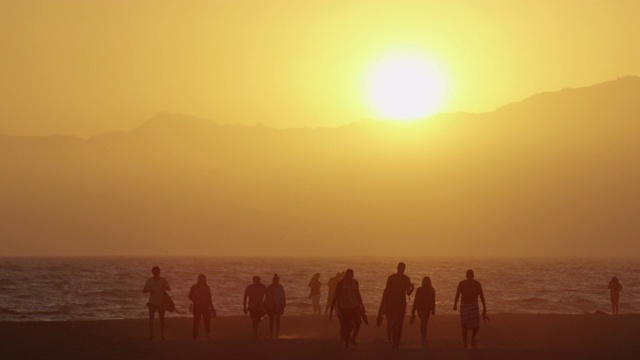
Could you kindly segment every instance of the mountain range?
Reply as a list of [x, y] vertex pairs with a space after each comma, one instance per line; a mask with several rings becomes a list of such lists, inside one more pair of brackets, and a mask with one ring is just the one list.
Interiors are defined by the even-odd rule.
[[640, 224], [640, 77], [625, 77], [592, 86], [538, 94], [488, 113], [450, 113], [410, 122], [359, 121], [339, 128], [277, 129], [261, 126], [221, 125], [209, 120], [168, 113], [159, 114], [132, 131], [103, 134], [87, 139], [65, 136], [30, 137], [0, 136], [0, 255], [198, 255], [279, 256], [312, 255], [465, 256], [622, 256], [640, 253]]

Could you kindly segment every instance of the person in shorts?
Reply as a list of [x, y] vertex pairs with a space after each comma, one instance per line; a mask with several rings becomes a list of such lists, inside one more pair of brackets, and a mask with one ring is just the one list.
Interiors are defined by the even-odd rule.
[[459, 299], [461, 300], [460, 309], [460, 313], [462, 332], [463, 345], [467, 349], [467, 338], [468, 330], [472, 331], [471, 345], [473, 349], [476, 347], [475, 339], [480, 327], [480, 315], [479, 311], [478, 298], [481, 300], [483, 308], [482, 317], [487, 321], [486, 310], [486, 304], [481, 284], [474, 279], [474, 271], [469, 269], [466, 273], [466, 280], [460, 282], [457, 288], [453, 310], [457, 310], [457, 304]]
[[171, 291], [170, 286], [165, 278], [160, 277], [160, 269], [157, 265], [152, 268], [153, 276], [147, 280], [144, 286], [143, 293], [149, 293], [149, 298], [147, 304], [149, 315], [149, 340], [153, 340], [153, 329], [155, 312], [157, 312], [160, 320], [160, 329], [161, 339], [165, 341], [164, 332], [165, 328], [164, 317], [166, 310], [163, 305], [163, 297], [166, 291]]
[[253, 283], [246, 288], [243, 300], [244, 314], [250, 314], [252, 321], [253, 335], [253, 339], [258, 339], [258, 325], [265, 313], [264, 307], [264, 303], [266, 292], [266, 285], [262, 284], [259, 276], [253, 276]]

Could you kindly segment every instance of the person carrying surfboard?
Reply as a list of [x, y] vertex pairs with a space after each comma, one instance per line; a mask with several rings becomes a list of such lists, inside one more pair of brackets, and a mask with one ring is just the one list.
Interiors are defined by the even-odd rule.
[[143, 289], [143, 293], [149, 293], [149, 299], [147, 303], [149, 314], [149, 340], [153, 340], [153, 327], [155, 314], [157, 311], [160, 321], [160, 329], [161, 339], [165, 341], [164, 332], [165, 327], [164, 318], [166, 307], [165, 303], [166, 291], [171, 291], [169, 284], [165, 278], [160, 277], [160, 269], [157, 265], [152, 268], [153, 276], [147, 280]]

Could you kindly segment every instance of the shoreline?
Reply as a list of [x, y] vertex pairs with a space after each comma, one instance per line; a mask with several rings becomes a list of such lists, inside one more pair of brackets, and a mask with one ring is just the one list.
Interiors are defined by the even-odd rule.
[[[110, 322], [135, 321], [148, 320], [148, 317], [142, 317], [115, 318], [99, 319], [73, 319], [51, 320], [32, 319], [10, 320], [0, 320], [0, 324], [23, 323], [57, 323]], [[500, 316], [566, 316], [570, 317], [575, 316], [609, 316], [613, 317], [624, 316], [640, 316], [640, 313], [625, 313], [613, 314], [609, 312], [599, 312], [572, 313], [528, 313], [510, 312], [488, 313], [489, 317]], [[328, 318], [328, 315], [315, 316], [311, 315], [289, 314], [285, 312], [282, 318], [309, 318], [313, 319], [320, 318]], [[192, 313], [183, 314], [182, 317], [174, 313], [167, 313], [166, 318], [169, 321], [185, 319], [192, 319]], [[218, 315], [217, 319], [244, 318], [246, 315], [237, 314], [232, 315]], [[440, 313], [436, 316], [443, 317], [459, 317], [457, 313], [446, 312], [445, 314]], [[372, 317], [378, 316], [376, 314], [367, 313], [370, 322]], [[410, 315], [411, 314], [407, 314], [407, 322]], [[263, 317], [266, 321], [267, 316]], [[155, 320], [158, 319], [156, 314]]]
[[[250, 317], [242, 315], [224, 316], [211, 321], [211, 339], [204, 340], [202, 324], [200, 339], [194, 341], [191, 336], [192, 318], [188, 317], [179, 318], [172, 315], [166, 318], [166, 341], [148, 341], [147, 319], [54, 321], [0, 322], [0, 334], [3, 344], [0, 348], [0, 359], [198, 359], [204, 358], [284, 360], [305, 358], [305, 360], [336, 358], [384, 359], [390, 357], [404, 359], [418, 359], [427, 356], [431, 359], [454, 359], [470, 357], [477, 359], [621, 359], [640, 358], [640, 343], [636, 340], [640, 330], [640, 314], [621, 314], [613, 316], [594, 314], [490, 314], [491, 322], [482, 323], [477, 339], [479, 349], [465, 350], [461, 345], [459, 316], [449, 314], [432, 316], [428, 328], [428, 346], [424, 347], [419, 339], [419, 319], [412, 325], [406, 320], [400, 350], [392, 350], [386, 339], [386, 326], [376, 327], [372, 322], [366, 327], [363, 323], [358, 340], [358, 349], [344, 349], [338, 339], [339, 320], [330, 321], [324, 316], [286, 315], [282, 317], [281, 339], [268, 340], [268, 318], [264, 319], [260, 326], [260, 340], [251, 340]], [[156, 317], [154, 338], [159, 339], [159, 324]]]
[[[609, 312], [597, 311], [593, 312], [573, 313], [556, 313], [552, 312], [546, 313], [508, 312], [489, 313], [489, 317], [496, 316], [640, 316], [640, 313], [632, 312], [625, 312], [617, 314], [613, 314]], [[33, 319], [18, 319], [14, 320], [0, 319], [0, 324], [21, 323], [63, 323], [86, 322], [120, 321], [149, 320], [145, 315], [139, 317], [92, 319], [57, 319], [53, 320]], [[183, 313], [181, 316], [176, 313], [171, 313], [167, 312], [166, 319], [180, 320], [181, 319], [192, 319], [192, 313]], [[285, 311], [283, 316], [289, 318], [323, 318], [327, 318], [327, 314], [319, 317], [311, 315], [297, 314], [289, 314]], [[449, 311], [437, 313], [439, 317], [458, 317], [458, 311]], [[241, 314], [234, 314], [232, 315], [218, 315], [218, 319], [229, 318], [241, 318], [246, 316]], [[367, 313], [369, 318], [377, 316], [377, 312], [373, 314]], [[408, 310], [407, 319], [410, 315]], [[182, 309], [186, 312], [188, 310]]]

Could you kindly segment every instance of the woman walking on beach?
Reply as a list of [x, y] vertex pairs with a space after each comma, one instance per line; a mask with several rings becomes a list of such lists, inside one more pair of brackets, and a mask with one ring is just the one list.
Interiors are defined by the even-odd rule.
[[613, 276], [611, 280], [608, 285], [608, 289], [610, 289], [610, 297], [612, 309], [612, 314], [617, 314], [619, 311], [619, 305], [618, 307], [620, 291], [622, 290], [622, 287], [617, 277]]
[[316, 273], [310, 281], [308, 286], [311, 288], [309, 297], [312, 301], [313, 309], [313, 315], [321, 315], [320, 297], [321, 295], [321, 282], [319, 281], [320, 275], [319, 273]]
[[198, 335], [199, 326], [201, 318], [204, 320], [204, 325], [206, 338], [209, 338], [210, 328], [210, 319], [217, 317], [216, 311], [213, 305], [211, 295], [211, 291], [204, 274], [200, 274], [197, 279], [197, 283], [191, 287], [188, 297], [192, 302], [192, 309], [194, 321], [193, 322], [193, 340], [197, 339]]
[[276, 272], [272, 279], [272, 283], [267, 287], [265, 299], [265, 308], [269, 318], [270, 338], [274, 338], [274, 324], [275, 326], [275, 338], [279, 338], [280, 322], [280, 318], [283, 313], [286, 306], [286, 298], [283, 286], [279, 282], [279, 278]]
[[432, 286], [430, 277], [425, 276], [422, 281], [422, 286], [417, 289], [412, 309], [411, 322], [412, 324], [415, 320], [416, 310], [421, 323], [421, 338], [423, 343], [426, 343], [427, 327], [430, 315], [435, 315], [435, 291]]

